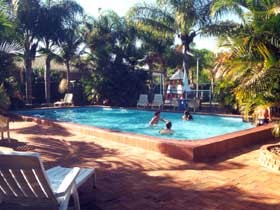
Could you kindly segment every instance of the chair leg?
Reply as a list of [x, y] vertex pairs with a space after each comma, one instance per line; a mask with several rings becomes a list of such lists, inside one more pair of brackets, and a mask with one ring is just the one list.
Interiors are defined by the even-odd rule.
[[78, 192], [76, 187], [77, 186], [73, 187], [72, 193], [74, 201], [75, 210], [80, 210], [80, 205]]
[[96, 188], [96, 170], [93, 175], [93, 188]]
[[8, 138], [8, 142], [11, 143], [10, 135], [10, 131], [8, 129], [7, 134]]
[[3, 133], [5, 132], [1, 131], [1, 140], [5, 139], [4, 138], [4, 137]]

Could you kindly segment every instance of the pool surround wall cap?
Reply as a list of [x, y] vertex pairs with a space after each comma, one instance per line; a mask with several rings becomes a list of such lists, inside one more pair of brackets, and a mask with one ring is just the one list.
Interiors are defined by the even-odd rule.
[[23, 120], [30, 121], [51, 126], [59, 125], [68, 129], [70, 126], [72, 131], [95, 136], [104, 139], [126, 144], [132, 146], [134, 146], [153, 151], [162, 153], [170, 157], [185, 160], [191, 160], [201, 162], [206, 162], [222, 156], [228, 155], [247, 146], [264, 143], [267, 143], [274, 139], [271, 133], [273, 123], [266, 125], [231, 133], [199, 140], [189, 140], [185, 141], [179, 140], [164, 139], [145, 135], [119, 131], [103, 128], [98, 128], [93, 126], [83, 125], [68, 122], [64, 122], [42, 118], [20, 115], [18, 114]]
[[[170, 113], [182, 113], [183, 115], [184, 109], [183, 111], [173, 110], [168, 110], [150, 109], [137, 109], [134, 107], [116, 107], [112, 106], [94, 105], [88, 105], [84, 106], [75, 106], [49, 107], [42, 107], [32, 108], [32, 110], [30, 110], [30, 108], [20, 110], [23, 111], [41, 110], [50, 109], [63, 109], [82, 108], [95, 108], [120, 109], [136, 110], [141, 111], [145, 111], [152, 112], [152, 116], [153, 115], [155, 111], [165, 112]], [[238, 118], [242, 118], [242, 115], [232, 114], [225, 114], [227, 113], [222, 114], [216, 113], [198, 112], [194, 112], [188, 111], [194, 115], [207, 115], [216, 116], [227, 117]]]

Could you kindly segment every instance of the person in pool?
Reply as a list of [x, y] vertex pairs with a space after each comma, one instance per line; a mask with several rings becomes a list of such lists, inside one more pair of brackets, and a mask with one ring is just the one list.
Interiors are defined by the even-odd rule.
[[257, 126], [259, 126], [267, 124], [271, 121], [271, 116], [270, 107], [268, 107], [262, 106], [264, 107], [259, 107], [257, 111]]
[[156, 125], [156, 123], [157, 125], [160, 120], [162, 121], [164, 120], [160, 118], [160, 111], [156, 111], [154, 114], [154, 117], [149, 121], [149, 125], [152, 126]]
[[171, 130], [172, 126], [172, 123], [170, 121], [166, 120], [164, 120], [165, 122], [166, 128], [159, 131], [160, 134], [173, 134], [173, 130]]
[[183, 120], [193, 120], [193, 118], [191, 114], [187, 111], [184, 111], [184, 113], [182, 117]]

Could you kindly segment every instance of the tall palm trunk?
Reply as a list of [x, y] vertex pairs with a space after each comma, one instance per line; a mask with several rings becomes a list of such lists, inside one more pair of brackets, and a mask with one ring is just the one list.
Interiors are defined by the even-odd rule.
[[67, 81], [67, 92], [71, 91], [70, 90], [70, 63], [67, 59], [66, 63], [67, 73], [66, 77]]
[[48, 54], [45, 62], [45, 70], [44, 74], [45, 86], [45, 97], [46, 103], [50, 103], [50, 65], [51, 59], [49, 55]]
[[188, 59], [189, 61], [187, 51], [188, 50], [184, 49], [183, 54], [183, 68], [184, 70], [187, 74], [187, 79], [189, 75], [188, 69], [189, 71], [189, 64]]
[[46, 50], [47, 52], [45, 64], [44, 79], [45, 93], [45, 97], [46, 103], [50, 103], [50, 66], [51, 58], [49, 54], [49, 49], [50, 44], [48, 40], [45, 41], [46, 46]]
[[189, 33], [191, 34], [185, 34], [181, 35], [181, 39], [183, 47], [183, 67], [185, 72], [186, 70], [187, 76], [188, 79], [189, 75], [189, 68], [190, 66], [189, 59], [190, 55], [189, 57], [188, 53], [190, 49], [190, 45], [193, 41], [193, 40], [196, 35], [196, 33], [194, 32]]
[[32, 59], [30, 55], [30, 50], [28, 49], [25, 53], [25, 57], [24, 61], [25, 65], [25, 85], [26, 101], [27, 104], [32, 104]]

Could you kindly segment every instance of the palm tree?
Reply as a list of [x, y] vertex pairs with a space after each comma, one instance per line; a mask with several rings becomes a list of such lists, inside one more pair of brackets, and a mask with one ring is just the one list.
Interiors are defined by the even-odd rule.
[[66, 80], [67, 78], [67, 91], [69, 91], [70, 79], [71, 63], [72, 63], [77, 59], [78, 59], [81, 54], [82, 53], [83, 53], [81, 46], [83, 42], [83, 39], [78, 32], [77, 28], [73, 27], [74, 28], [65, 29], [63, 33], [63, 36], [61, 36], [61, 40], [59, 40], [59, 54], [56, 59], [57, 59], [57, 61], [65, 64], [67, 71]]
[[32, 61], [35, 57], [36, 51], [38, 44], [39, 21], [40, 9], [40, 0], [20, 0], [18, 3], [18, 7], [16, 12], [17, 34], [20, 38], [22, 44], [24, 48], [24, 54], [23, 52], [25, 71], [25, 83], [26, 103], [32, 103]]
[[156, 33], [163, 37], [168, 38], [173, 38], [175, 33], [181, 41], [181, 51], [183, 55], [183, 66], [187, 73], [189, 67], [188, 56], [190, 49], [190, 45], [193, 41], [194, 37], [203, 32], [204, 28], [210, 25], [210, 10], [211, 0], [181, 0], [177, 1], [169, 0], [158, 0], [156, 5], [149, 5], [145, 4], [136, 6], [131, 10], [129, 16], [132, 21], [137, 25], [147, 31], [152, 33]]
[[47, 103], [50, 103], [50, 64], [52, 59], [56, 57], [57, 44], [63, 33], [64, 28], [66, 23], [69, 23], [76, 20], [76, 14], [82, 15], [83, 11], [80, 5], [73, 1], [66, 0], [58, 1], [46, 0], [44, 4], [41, 9], [40, 18], [39, 20], [40, 24], [40, 37], [43, 44], [39, 51], [44, 55], [46, 55], [45, 68], [44, 76], [45, 84], [45, 98]]
[[99, 101], [105, 99], [109, 99], [111, 105], [126, 106], [134, 104], [138, 97], [140, 92], [146, 90], [145, 82], [147, 78], [146, 72], [136, 69], [137, 60], [143, 58], [143, 51], [136, 47], [137, 36], [136, 35], [135, 27], [129, 24], [125, 18], [118, 16], [114, 11], [104, 11], [98, 18], [90, 20], [87, 22], [84, 35], [85, 34], [87, 46], [89, 47], [87, 60], [88, 59], [92, 65], [91, 77], [84, 78], [85, 92], [89, 97], [90, 99], [95, 98]]
[[[228, 24], [225, 22], [220, 22], [220, 26], [224, 28], [222, 44], [231, 50], [227, 57], [222, 63], [223, 81], [230, 80], [234, 83], [232, 92], [237, 100], [240, 107], [248, 113], [256, 106], [271, 101], [279, 100], [279, 94], [275, 93], [275, 90], [279, 89], [279, 85], [276, 84], [279, 78], [279, 49], [280, 31], [279, 27], [280, 15], [275, 13], [277, 6], [277, 1], [257, 1], [253, 3], [250, 1], [216, 1], [212, 8], [213, 15], [221, 15], [229, 12], [234, 13], [240, 17], [240, 23]], [[220, 32], [220, 30], [215, 30]]]

